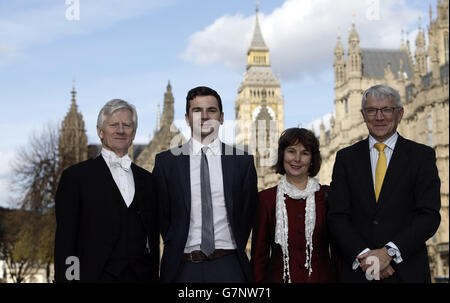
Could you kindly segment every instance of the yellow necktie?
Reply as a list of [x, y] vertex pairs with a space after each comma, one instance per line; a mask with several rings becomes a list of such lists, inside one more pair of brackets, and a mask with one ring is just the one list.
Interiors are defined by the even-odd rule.
[[383, 182], [385, 175], [387, 167], [387, 162], [386, 157], [384, 151], [386, 145], [382, 143], [377, 143], [373, 146], [379, 151], [379, 156], [376, 167], [375, 178], [375, 188], [376, 202], [378, 202], [378, 200]]

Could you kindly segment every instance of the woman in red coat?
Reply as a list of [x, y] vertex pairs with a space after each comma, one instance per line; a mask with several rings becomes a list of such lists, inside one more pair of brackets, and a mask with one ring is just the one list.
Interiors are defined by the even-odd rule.
[[326, 282], [335, 282], [336, 276], [334, 268], [330, 255], [330, 245], [326, 222], [326, 209], [325, 188], [313, 177], [320, 171], [321, 159], [318, 140], [312, 132], [303, 128], [291, 128], [284, 131], [279, 139], [278, 154], [278, 160], [275, 166], [276, 172], [283, 175], [277, 186], [259, 192], [259, 203], [252, 238], [252, 264], [255, 282], [317, 283]]

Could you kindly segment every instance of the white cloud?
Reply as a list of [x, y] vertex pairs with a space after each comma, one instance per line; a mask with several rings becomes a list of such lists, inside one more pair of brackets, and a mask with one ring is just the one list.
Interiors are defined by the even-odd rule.
[[213, 24], [206, 27], [203, 31], [195, 33], [189, 38], [189, 43], [187, 49], [179, 56], [184, 60], [193, 62], [200, 65], [211, 64], [222, 62], [226, 65], [235, 69], [244, 65], [246, 59], [243, 55], [245, 52], [252, 34], [249, 30], [253, 25], [254, 21], [250, 18], [245, 18], [241, 15], [232, 16], [226, 15], [216, 20]]
[[[411, 7], [406, 1], [384, 0], [386, 1], [334, 0], [313, 1], [309, 0], [287, 0], [283, 5], [267, 15], [259, 14], [260, 23], [265, 41], [270, 50], [272, 67], [276, 73], [280, 72], [283, 79], [301, 78], [306, 75], [317, 77], [323, 71], [332, 67], [333, 52], [337, 39], [338, 28], [340, 28], [343, 43], [346, 48], [348, 35], [347, 29], [351, 27], [352, 19], [352, 13], [356, 13], [355, 19], [356, 29], [360, 38], [360, 47], [365, 48], [399, 48], [401, 40], [401, 29], [407, 30], [417, 28], [419, 15], [423, 17], [424, 13]], [[222, 63], [240, 72], [246, 61], [245, 53], [250, 44], [254, 28], [255, 19], [254, 15], [246, 17], [238, 14], [234, 16], [226, 15], [217, 19], [203, 30], [192, 34], [186, 48], [180, 57], [196, 64], [211, 64]], [[379, 14], [371, 15], [371, 3], [379, 3]], [[415, 38], [411, 36], [413, 45]]]
[[319, 136], [320, 134], [320, 125], [323, 123], [326, 131], [330, 129], [330, 120], [333, 115], [332, 113], [327, 113], [321, 117], [313, 120], [312, 122], [308, 124], [306, 128], [310, 129], [314, 129], [316, 136]]

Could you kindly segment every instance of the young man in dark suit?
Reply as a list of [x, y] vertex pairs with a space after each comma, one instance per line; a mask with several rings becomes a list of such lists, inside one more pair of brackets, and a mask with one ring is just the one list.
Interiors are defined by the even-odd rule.
[[56, 219], [57, 225], [55, 239], [55, 282], [75, 281], [88, 282], [141, 282], [158, 280], [159, 260], [159, 232], [156, 190], [152, 174], [131, 162], [127, 152], [135, 137], [137, 126], [137, 114], [134, 106], [120, 99], [114, 99], [105, 104], [98, 116], [97, 131], [102, 143], [101, 155], [67, 168], [62, 174], [56, 196]]
[[370, 280], [378, 280], [382, 282], [430, 282], [430, 273], [426, 241], [436, 233], [440, 223], [440, 181], [436, 165], [435, 151], [430, 147], [405, 139], [397, 133], [397, 127], [403, 116], [403, 109], [398, 92], [392, 88], [384, 85], [376, 85], [363, 92], [362, 105], [362, 114], [369, 132], [368, 138], [337, 152], [329, 196], [329, 211], [328, 215], [329, 229], [337, 241], [343, 258], [341, 282], [366, 282]]
[[223, 115], [221, 99], [217, 92], [207, 87], [196, 87], [188, 92], [186, 99], [186, 120], [191, 129], [192, 138], [186, 144], [161, 153], [156, 156], [153, 172], [157, 183], [160, 212], [161, 232], [164, 243], [164, 250], [161, 262], [161, 282], [247, 282], [252, 281], [251, 267], [245, 251], [253, 220], [257, 199], [257, 180], [253, 157], [221, 142], [218, 138], [219, 127], [223, 122]]

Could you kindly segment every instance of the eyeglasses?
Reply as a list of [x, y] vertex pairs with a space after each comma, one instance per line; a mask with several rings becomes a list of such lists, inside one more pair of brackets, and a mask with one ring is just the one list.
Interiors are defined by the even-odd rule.
[[362, 110], [363, 112], [366, 116], [373, 117], [377, 115], [378, 111], [382, 111], [381, 112], [384, 117], [391, 117], [396, 109], [401, 108], [399, 107], [384, 107], [382, 108], [365, 108]]

